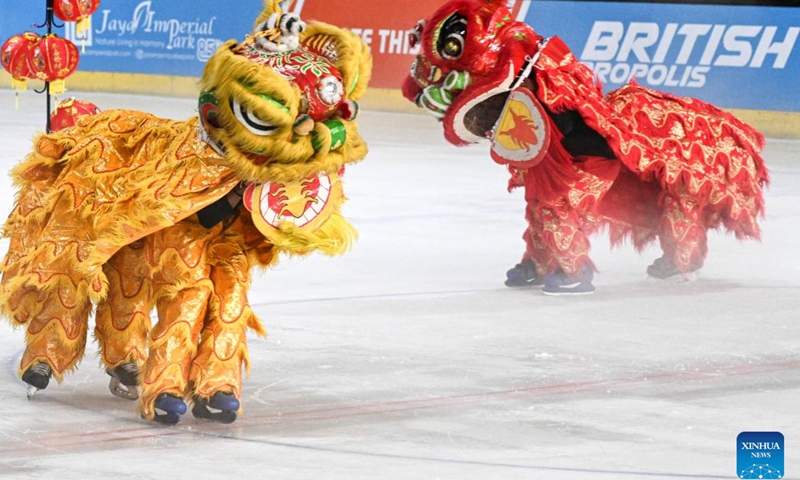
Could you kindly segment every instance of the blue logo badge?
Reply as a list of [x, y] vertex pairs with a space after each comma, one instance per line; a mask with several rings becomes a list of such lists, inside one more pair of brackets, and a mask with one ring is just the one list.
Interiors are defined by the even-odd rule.
[[741, 432], [737, 438], [737, 476], [742, 479], [780, 479], [784, 477], [784, 436], [779, 432]]

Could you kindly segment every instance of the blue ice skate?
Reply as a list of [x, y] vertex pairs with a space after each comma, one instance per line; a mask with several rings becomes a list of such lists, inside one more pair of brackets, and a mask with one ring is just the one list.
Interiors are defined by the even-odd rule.
[[585, 295], [593, 293], [595, 289], [591, 282], [593, 278], [593, 270], [588, 264], [584, 264], [580, 271], [576, 274], [572, 276], [566, 276], [562, 270], [544, 277], [544, 286], [542, 289], [543, 293], [554, 296], [569, 295]]
[[233, 394], [222, 392], [215, 392], [210, 399], [194, 396], [194, 406], [192, 410], [193, 415], [198, 418], [211, 420], [222, 423], [233, 423], [236, 419], [240, 404], [238, 400]]
[[524, 261], [516, 265], [511, 269], [507, 271], [507, 278], [505, 282], [505, 285], [512, 288], [522, 288], [534, 286], [538, 286], [543, 284], [543, 280], [538, 274], [535, 266], [531, 260], [525, 260]]
[[187, 407], [184, 401], [176, 395], [167, 393], [161, 393], [156, 399], [154, 403], [155, 411], [154, 421], [162, 424], [171, 425], [177, 424], [180, 420], [181, 415], [185, 414], [187, 410]]

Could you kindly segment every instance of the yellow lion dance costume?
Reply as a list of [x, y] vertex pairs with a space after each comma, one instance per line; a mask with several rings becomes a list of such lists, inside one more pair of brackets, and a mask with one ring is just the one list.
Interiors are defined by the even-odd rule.
[[[227, 423], [235, 420], [240, 408], [242, 371], [249, 369], [245, 334], [248, 327], [263, 336], [264, 330], [247, 301], [251, 267], [272, 265], [279, 254], [342, 253], [348, 249], [356, 233], [339, 213], [344, 198], [340, 178], [345, 164], [363, 159], [368, 151], [356, 124], [357, 100], [364, 94], [372, 68], [368, 49], [355, 34], [324, 23], [303, 23], [297, 16], [283, 12], [276, 0], [268, 0], [252, 34], [242, 44], [232, 40], [221, 46], [207, 64], [201, 82], [199, 117], [177, 122], [134, 111], [108, 111], [80, 118], [75, 127], [34, 139], [34, 151], [12, 171], [19, 193], [3, 232], [11, 244], [2, 268], [0, 311], [13, 325], [26, 327], [26, 346], [18, 371], [32, 393], [75, 368], [85, 352], [89, 315], [95, 304], [95, 333], [105, 368], [112, 377], [112, 392], [138, 400], [141, 417], [167, 424], [178, 423], [189, 399], [194, 416]], [[151, 330], [149, 313], [155, 307], [159, 319]]]

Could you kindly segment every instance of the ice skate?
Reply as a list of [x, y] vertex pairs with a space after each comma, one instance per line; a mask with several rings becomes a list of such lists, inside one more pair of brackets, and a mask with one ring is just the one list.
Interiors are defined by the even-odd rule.
[[233, 394], [222, 392], [215, 392], [210, 399], [194, 396], [194, 406], [192, 410], [193, 415], [197, 418], [207, 419], [222, 423], [233, 423], [236, 419], [240, 404], [238, 400]]
[[657, 279], [664, 280], [671, 279], [687, 281], [694, 281], [697, 277], [697, 270], [689, 272], [681, 272], [674, 264], [674, 262], [666, 257], [662, 256], [654, 261], [651, 265], [647, 267], [647, 272], [649, 276]]
[[154, 421], [162, 424], [171, 425], [177, 424], [180, 420], [181, 415], [185, 414], [187, 410], [187, 407], [184, 401], [176, 395], [167, 393], [162, 393], [155, 399], [155, 415], [153, 419]]
[[572, 276], [566, 276], [562, 270], [544, 277], [544, 286], [542, 289], [543, 293], [554, 296], [571, 295], [586, 295], [591, 294], [596, 290], [591, 282], [593, 278], [593, 272], [590, 266], [585, 264], [579, 272]]
[[524, 288], [534, 286], [539, 286], [543, 284], [543, 280], [537, 273], [535, 265], [529, 260], [525, 260], [507, 271], [507, 278], [505, 282], [505, 285], [512, 288]]
[[109, 389], [113, 395], [130, 400], [135, 400], [139, 398], [138, 389], [138, 380], [139, 370], [137, 365], [133, 362], [128, 362], [118, 366], [113, 369], [106, 369], [106, 373], [111, 376], [109, 383]]
[[52, 374], [52, 369], [46, 362], [38, 362], [27, 369], [20, 378], [29, 385], [27, 392], [27, 397], [32, 398], [37, 391], [45, 389], [48, 385]]

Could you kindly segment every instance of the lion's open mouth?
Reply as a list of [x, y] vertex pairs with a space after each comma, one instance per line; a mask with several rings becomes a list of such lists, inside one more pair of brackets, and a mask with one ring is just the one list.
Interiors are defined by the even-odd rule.
[[471, 133], [477, 136], [489, 138], [492, 130], [501, 114], [506, 101], [510, 93], [509, 91], [501, 91], [476, 104], [467, 110], [463, 120], [464, 127]]
[[454, 143], [476, 143], [492, 137], [492, 131], [501, 115], [515, 79], [516, 72], [512, 65], [507, 70], [494, 73], [491, 79], [472, 82], [455, 97], [445, 119], [446, 136]]

